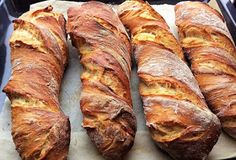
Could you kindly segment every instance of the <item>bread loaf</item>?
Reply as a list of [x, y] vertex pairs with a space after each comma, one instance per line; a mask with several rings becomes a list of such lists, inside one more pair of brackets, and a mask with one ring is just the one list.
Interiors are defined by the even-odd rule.
[[127, 34], [124, 27], [120, 21], [116, 13], [108, 6], [100, 2], [91, 1], [83, 4], [77, 7], [72, 7], [68, 9], [68, 15], [67, 32], [69, 33], [72, 40], [72, 44], [77, 48], [80, 56], [80, 61], [84, 68], [81, 76], [82, 86], [80, 105], [83, 116], [83, 126], [86, 130], [91, 140], [106, 159], [120, 159], [124, 154], [128, 152], [133, 144], [136, 130], [136, 120], [132, 108], [132, 103], [130, 91], [131, 54], [131, 48]]
[[58, 100], [61, 81], [63, 76], [64, 69], [66, 65], [68, 57], [68, 50], [66, 42], [65, 23], [63, 15], [52, 11], [52, 7], [50, 6], [43, 9], [28, 12], [24, 14], [18, 19], [14, 20], [14, 30], [10, 39], [12, 71], [12, 74], [10, 79], [4, 90], [11, 102], [12, 132], [13, 140], [20, 155], [23, 160], [34, 160], [38, 159], [57, 160], [65, 160], [67, 157], [70, 139], [70, 125], [68, 117], [64, 115], [60, 108], [59, 100]]
[[209, 106], [212, 110], [219, 118], [221, 121], [223, 129], [230, 135], [236, 139], [236, 50], [231, 38], [231, 36], [228, 30], [221, 14], [206, 4], [199, 2], [184, 2], [176, 5], [175, 9], [176, 15], [176, 24], [178, 27], [181, 44], [185, 51], [191, 65], [191, 68], [196, 78]]
[[220, 124], [218, 118], [208, 109], [203, 96], [193, 75], [185, 62], [182, 50], [178, 42], [169, 30], [169, 28], [165, 21], [149, 4], [139, 0], [129, 0], [120, 5], [118, 10], [120, 18], [123, 23], [129, 30], [131, 34], [132, 43], [138, 68], [138, 74], [140, 82], [139, 86], [139, 90], [142, 100], [146, 119], [146, 123], [150, 131], [152, 138], [160, 148], [164, 150], [172, 157], [177, 160], [200, 160], [205, 159], [217, 141], [220, 134]]

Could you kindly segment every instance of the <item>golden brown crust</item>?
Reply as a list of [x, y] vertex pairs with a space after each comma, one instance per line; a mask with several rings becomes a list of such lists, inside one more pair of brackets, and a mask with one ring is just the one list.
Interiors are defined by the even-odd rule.
[[190, 61], [192, 70], [209, 105], [212, 110], [220, 119], [224, 130], [233, 137], [236, 138], [236, 107], [235, 103], [236, 97], [235, 95], [236, 91], [235, 84], [236, 86], [236, 50], [231, 38], [230, 34], [222, 17], [218, 12], [206, 4], [198, 2], [184, 2], [176, 5], [175, 12], [176, 10], [176, 23], [179, 29], [179, 32], [181, 43], [186, 52], [187, 56]]
[[[123, 23], [130, 31], [133, 37], [132, 39], [133, 43], [137, 44], [143, 41], [149, 42], [158, 41], [158, 45], [162, 45], [165, 48], [177, 54], [183, 60], [185, 59], [184, 58], [181, 47], [175, 37], [170, 33], [169, 28], [163, 17], [156, 12], [148, 3], [144, 3], [143, 1], [139, 0], [130, 0], [132, 1], [127, 1], [121, 5], [119, 7], [118, 11]], [[146, 35], [150, 37], [146, 40], [145, 37], [141, 38], [141, 36], [146, 36]], [[166, 41], [168, 41], [168, 43], [170, 45], [166, 45]]]
[[66, 42], [65, 23], [64, 17], [60, 14], [52, 12], [52, 7], [50, 6], [43, 9], [28, 12], [24, 14], [18, 19], [14, 20], [14, 31], [10, 39], [12, 70], [12, 74], [10, 79], [4, 90], [7, 94], [11, 102], [12, 126], [12, 136], [17, 149], [22, 159], [27, 160], [37, 159], [60, 160], [58, 159], [65, 160], [68, 154], [70, 138], [70, 125], [68, 117], [65, 116], [60, 109], [59, 100], [58, 101], [61, 82], [64, 70], [68, 57], [68, 50]]
[[[142, 98], [146, 119], [146, 123], [150, 130], [153, 139], [158, 145], [161, 148], [170, 154], [174, 159], [181, 160], [200, 160], [205, 159], [217, 141], [220, 134], [220, 124], [218, 118], [208, 109], [203, 96], [193, 75], [184, 61], [182, 49], [167, 27], [166, 23], [160, 15], [154, 17], [152, 12], [149, 12], [151, 6], [140, 0], [130, 0], [132, 1], [127, 1], [120, 5], [119, 10], [119, 15], [122, 22], [127, 26], [131, 33], [135, 56], [138, 67], [138, 75], [140, 80], [139, 89]], [[144, 21], [140, 20], [144, 12], [146, 12]], [[149, 19], [152, 24], [151, 25], [147, 24]]]
[[106, 159], [120, 159], [123, 155], [129, 151], [133, 144], [136, 130], [136, 122], [132, 107], [132, 103], [130, 91], [131, 53], [130, 55], [131, 47], [127, 34], [124, 27], [115, 13], [111, 8], [104, 4], [99, 2], [87, 2], [78, 7], [72, 7], [68, 9], [68, 16], [67, 31], [70, 35], [74, 46], [78, 49], [81, 56], [81, 63], [84, 69], [81, 76], [82, 84], [82, 88], [80, 105], [84, 117], [83, 122], [83, 126], [86, 130], [91, 140]]

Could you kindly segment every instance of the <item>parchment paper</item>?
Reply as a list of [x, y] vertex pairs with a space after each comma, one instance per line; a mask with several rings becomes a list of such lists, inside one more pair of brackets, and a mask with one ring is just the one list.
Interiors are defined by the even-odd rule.
[[[71, 124], [71, 140], [68, 160], [103, 160], [102, 156], [97, 151], [93, 144], [90, 141], [84, 129], [81, 127], [82, 117], [79, 104], [81, 83], [80, 76], [82, 69], [81, 64], [80, 66], [78, 55], [75, 48], [74, 49], [68, 39], [68, 43], [70, 51], [69, 63], [64, 76], [60, 97], [61, 107], [65, 114], [69, 116]], [[129, 153], [125, 156], [125, 160], [142, 160], [146, 159], [151, 160], [171, 160], [168, 155], [158, 148], [151, 139], [148, 131], [146, 127], [145, 122], [142, 105], [138, 91], [138, 78], [136, 72], [136, 66], [133, 64], [131, 79], [131, 84], [133, 104], [134, 109], [137, 119], [137, 131], [134, 145]], [[10, 103], [7, 98], [2, 111], [0, 114], [0, 160], [21, 160], [16, 150], [12, 139], [11, 132], [10, 107]], [[231, 158], [236, 157], [236, 142], [225, 134], [223, 133], [220, 137], [217, 143], [208, 157], [208, 160], [213, 160]], [[177, 37], [175, 22], [174, 6], [170, 5], [154, 5], [153, 7], [165, 18], [175, 36]], [[51, 4], [54, 8], [54, 10], [63, 13], [67, 18], [66, 11], [69, 6], [81, 5], [79, 2], [73, 2], [57, 1], [53, 0], [53, 1], [40, 2], [31, 6], [31, 9], [41, 8]]]

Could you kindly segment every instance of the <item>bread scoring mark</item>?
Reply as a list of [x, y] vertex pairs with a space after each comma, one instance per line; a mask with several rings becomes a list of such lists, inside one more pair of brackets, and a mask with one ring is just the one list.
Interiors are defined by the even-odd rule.
[[235, 138], [236, 132], [236, 117], [235, 112], [236, 107], [235, 103], [236, 93], [235, 95], [236, 87], [235, 83], [236, 69], [236, 55], [235, 57], [236, 50], [229, 32], [222, 16], [218, 12], [206, 5], [198, 2], [187, 2], [182, 4], [178, 4], [175, 9], [176, 11], [176, 23], [179, 28], [182, 45], [185, 49], [187, 54], [187, 57], [190, 61], [192, 70], [207, 101], [209, 106], [212, 110], [220, 119], [224, 130], [230, 135]]
[[105, 158], [115, 159], [120, 158], [129, 151], [133, 143], [136, 130], [136, 123], [134, 114], [132, 108], [132, 104], [129, 85], [131, 68], [131, 48], [127, 34], [121, 22], [111, 8], [100, 2], [87, 2], [78, 7], [72, 7], [68, 9], [68, 15], [67, 32], [70, 33], [72, 39], [72, 43], [78, 50], [81, 57], [81, 63], [83, 66], [83, 72], [81, 77], [82, 83], [82, 91], [80, 104], [83, 115], [83, 126], [86, 130], [91, 140], [102, 154]]
[[[9, 82], [4, 89], [11, 101], [12, 117], [12, 136], [17, 149], [22, 159], [66, 159], [69, 150], [70, 134], [70, 128], [69, 119], [60, 111], [58, 97], [60, 88], [61, 80], [67, 57], [66, 49], [58, 46], [56, 34], [51, 33], [49, 22], [45, 20], [44, 25], [37, 22], [37, 18], [50, 17], [56, 21], [59, 21], [61, 14], [55, 14], [52, 12], [52, 7], [47, 7], [43, 9], [35, 11], [30, 11], [24, 14], [18, 19], [14, 20], [14, 31], [10, 39], [12, 68], [12, 75]], [[59, 30], [64, 26], [63, 22], [59, 22], [54, 25], [55, 30]], [[66, 38], [65, 33], [59, 31], [62, 37]], [[61, 45], [66, 46], [65, 41]]]
[[[216, 116], [209, 111], [196, 81], [187, 65], [185, 64], [181, 48], [176, 40], [170, 32], [169, 28], [163, 18], [151, 8], [151, 6], [143, 1], [135, 0], [123, 2], [118, 10], [120, 18], [124, 25], [131, 31], [132, 43], [134, 50], [134, 54], [138, 67], [138, 75], [140, 79], [139, 90], [143, 101], [146, 120], [148, 126], [153, 140], [157, 143], [159, 147], [167, 152], [175, 159], [187, 160], [192, 159], [205, 159], [218, 139], [220, 132], [220, 123]], [[147, 10], [149, 12], [142, 13]]]
[[[154, 51], [153, 56], [148, 57], [144, 57], [147, 59], [140, 60], [143, 62], [138, 67], [138, 73], [144, 73], [149, 74], [155, 76], [167, 76], [175, 78], [180, 81], [184, 83], [196, 93], [199, 97], [203, 98], [203, 96], [193, 75], [186, 64], [182, 61], [175, 55], [169, 51], [156, 48], [153, 49], [156, 49], [152, 51], [153, 53]], [[145, 50], [141, 51], [138, 52], [145, 52]], [[150, 46], [145, 46], [148, 47]]]

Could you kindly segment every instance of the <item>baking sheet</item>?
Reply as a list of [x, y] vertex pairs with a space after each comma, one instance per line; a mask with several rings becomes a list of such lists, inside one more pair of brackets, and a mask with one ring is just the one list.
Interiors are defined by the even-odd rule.
[[[81, 126], [82, 116], [79, 105], [81, 81], [80, 80], [80, 75], [83, 67], [80, 65], [78, 56], [76, 49], [72, 47], [70, 41], [68, 41], [70, 52], [69, 63], [64, 76], [60, 97], [61, 107], [65, 114], [69, 116], [71, 124], [71, 140], [68, 159], [71, 160], [103, 160], [102, 156], [97, 151], [93, 144], [90, 141], [85, 131]], [[171, 158], [157, 147], [151, 139], [145, 123], [142, 105], [138, 92], [138, 78], [136, 72], [136, 66], [133, 64], [131, 79], [131, 87], [134, 110], [137, 118], [137, 131], [134, 145], [129, 153], [125, 156], [125, 160], [144, 160], [142, 159], [154, 160], [158, 159], [163, 160], [171, 160]], [[10, 103], [7, 98], [2, 111], [0, 114], [0, 142], [1, 146], [0, 153], [0, 160], [21, 160], [15, 148], [15, 146], [12, 140], [11, 132], [10, 109]], [[208, 157], [208, 160], [226, 159], [236, 157], [236, 141], [232, 139], [223, 133], [220, 137], [217, 143]], [[165, 18], [175, 36], [177, 37], [175, 22], [174, 6], [170, 5], [154, 5], [153, 7]], [[71, 6], [79, 5], [79, 2], [69, 2], [52, 0], [50, 1], [42, 2], [32, 5], [31, 9], [41, 8], [51, 4], [54, 8], [54, 10], [63, 13], [67, 18], [66, 12], [67, 8]]]

